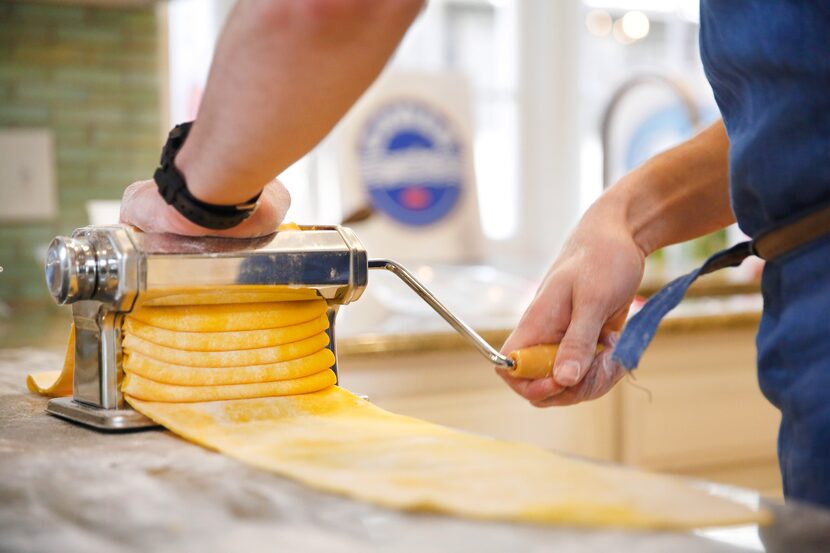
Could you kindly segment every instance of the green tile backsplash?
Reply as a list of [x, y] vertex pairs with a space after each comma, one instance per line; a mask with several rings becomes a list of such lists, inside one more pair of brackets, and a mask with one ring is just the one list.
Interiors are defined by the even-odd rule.
[[118, 199], [126, 185], [136, 180], [149, 177], [156, 163], [161, 144], [160, 84], [159, 80], [157, 26], [154, 7], [105, 8], [0, 0], [0, 127], [46, 127], [52, 130], [55, 143], [56, 173], [60, 213], [55, 220], [47, 222], [0, 223], [0, 301], [18, 302], [49, 301], [43, 278], [42, 257], [45, 247], [54, 235], [67, 232], [88, 223], [84, 204], [91, 199]]

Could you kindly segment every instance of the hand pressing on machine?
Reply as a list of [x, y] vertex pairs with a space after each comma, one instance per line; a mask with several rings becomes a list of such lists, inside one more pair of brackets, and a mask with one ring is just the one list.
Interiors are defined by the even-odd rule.
[[558, 344], [551, 374], [542, 378], [516, 378], [506, 369], [496, 369], [512, 389], [538, 407], [573, 404], [603, 396], [624, 374], [624, 369], [612, 360], [614, 345], [643, 276], [645, 257], [661, 247], [705, 234], [734, 222], [728, 196], [728, 140], [723, 124], [719, 121], [685, 143], [650, 160], [624, 177], [601, 196], [580, 221], [543, 281], [535, 297], [501, 351], [507, 353], [540, 344]]
[[289, 193], [280, 181], [275, 179], [265, 187], [251, 216], [238, 225], [224, 230], [209, 229], [193, 223], [171, 206], [167, 204], [158, 192], [156, 182], [152, 180], [140, 181], [131, 184], [124, 192], [121, 205], [120, 222], [132, 225], [146, 232], [170, 233], [188, 236], [203, 236], [208, 235], [234, 237], [254, 237], [267, 235], [275, 231], [284, 218], [291, 201]]

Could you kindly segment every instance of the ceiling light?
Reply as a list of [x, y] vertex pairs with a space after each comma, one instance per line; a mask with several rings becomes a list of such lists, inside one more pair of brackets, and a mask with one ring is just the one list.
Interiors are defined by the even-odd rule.
[[597, 36], [606, 36], [612, 31], [613, 21], [608, 11], [601, 9], [594, 9], [589, 12], [586, 17], [586, 27], [591, 34]]
[[633, 41], [644, 39], [648, 34], [650, 29], [650, 22], [648, 16], [644, 13], [640, 11], [629, 11], [621, 18], [621, 29], [624, 34]]

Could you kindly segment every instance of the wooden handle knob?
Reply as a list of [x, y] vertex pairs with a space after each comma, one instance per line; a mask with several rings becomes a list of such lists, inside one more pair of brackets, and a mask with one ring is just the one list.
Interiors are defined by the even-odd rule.
[[[514, 362], [514, 366], [507, 371], [509, 375], [516, 378], [531, 379], [537, 379], [546, 377], [551, 375], [557, 352], [559, 345], [538, 345], [520, 349], [509, 353], [508, 357]], [[603, 349], [602, 345], [598, 345], [596, 351], [599, 352]]]

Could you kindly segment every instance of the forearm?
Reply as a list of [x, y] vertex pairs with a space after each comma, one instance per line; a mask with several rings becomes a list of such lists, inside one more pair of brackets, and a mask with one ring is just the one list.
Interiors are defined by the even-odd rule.
[[688, 141], [650, 160], [627, 175], [605, 193], [597, 203], [597, 210], [611, 210], [623, 218], [633, 238], [645, 255], [667, 245], [688, 240], [727, 226], [735, 221], [730, 202], [728, 187], [728, 159], [729, 141], [722, 122], [718, 121]]
[[254, 196], [263, 186], [313, 147], [325, 136], [378, 75], [420, 9], [422, 0], [268, 0], [239, 0], [219, 41], [197, 120], [175, 163], [187, 180], [190, 191], [198, 198], [210, 203], [235, 204]]

